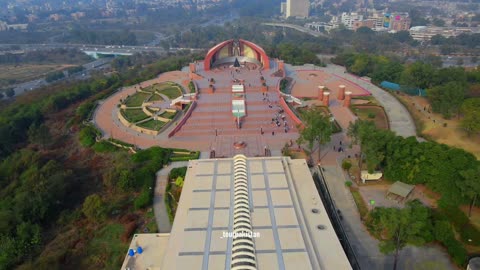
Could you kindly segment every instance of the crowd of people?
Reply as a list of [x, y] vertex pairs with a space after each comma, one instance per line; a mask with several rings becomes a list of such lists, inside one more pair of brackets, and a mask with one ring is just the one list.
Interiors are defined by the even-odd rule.
[[[273, 116], [271, 120], [271, 124], [274, 128], [276, 127], [278, 128], [283, 127], [284, 132], [286, 133], [288, 132], [290, 128], [287, 121], [285, 112], [282, 107], [278, 105], [278, 102], [272, 102], [269, 100], [268, 93], [262, 93], [263, 97], [263, 101], [268, 104], [269, 108], [274, 110], [274, 112]], [[272, 132], [272, 136], [275, 135], [275, 131], [273, 129]], [[261, 131], [263, 135], [263, 130], [261, 130]]]

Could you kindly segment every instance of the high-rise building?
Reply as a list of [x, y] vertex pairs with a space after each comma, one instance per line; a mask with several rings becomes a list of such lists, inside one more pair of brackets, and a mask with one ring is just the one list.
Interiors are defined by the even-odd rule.
[[294, 17], [307, 18], [309, 15], [309, 9], [310, 5], [309, 0], [287, 0], [286, 5], [286, 17]]
[[281, 14], [284, 15], [286, 14], [286, 2], [281, 2]]

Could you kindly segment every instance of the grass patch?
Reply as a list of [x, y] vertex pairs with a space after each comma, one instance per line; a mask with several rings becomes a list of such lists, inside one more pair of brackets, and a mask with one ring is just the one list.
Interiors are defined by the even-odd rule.
[[109, 224], [97, 231], [96, 231], [95, 235], [91, 241], [88, 249], [89, 257], [95, 261], [95, 263], [104, 263], [102, 269], [118, 269], [120, 268], [124, 258], [124, 254], [127, 252], [129, 245], [128, 243], [124, 243], [121, 241], [121, 237], [125, 230], [124, 226], [120, 224]]
[[152, 85], [143, 89], [143, 91], [152, 92], [156, 91], [161, 93], [165, 95], [170, 99], [174, 99], [182, 95], [182, 90], [181, 86], [175, 83], [171, 82], [163, 82], [161, 83]]
[[164, 100], [161, 96], [157, 94], [153, 94], [149, 99], [149, 101], [164, 101]]
[[369, 211], [367, 206], [363, 198], [358, 190], [358, 188], [350, 187], [349, 188], [350, 190], [354, 200], [359, 212], [362, 219], [367, 215]]
[[126, 110], [122, 109], [121, 112], [124, 117], [130, 122], [135, 123], [142, 120], [149, 118], [149, 116], [144, 113], [142, 109], [128, 109]]
[[103, 141], [97, 142], [91, 147], [97, 152], [104, 153], [108, 152], [125, 151], [125, 149], [123, 148], [118, 147], [107, 141], [101, 140]]
[[160, 115], [160, 116], [164, 118], [173, 119], [177, 113], [178, 112], [171, 112], [165, 111], [165, 112]]
[[48, 73], [54, 71], [60, 70], [73, 65], [67, 65], [51, 64], [53, 65], [45, 64], [19, 64], [21, 65], [13, 64], [2, 64], [0, 67], [0, 87], [5, 87], [11, 84], [19, 83], [36, 79], [44, 76]]
[[193, 82], [194, 81], [190, 81], [188, 85], [188, 87], [190, 91], [190, 93], [195, 93], [195, 86]]
[[354, 114], [360, 118], [361, 120], [365, 120], [372, 121], [374, 122], [377, 128], [382, 129], [388, 130], [388, 121], [385, 116], [385, 112], [384, 112], [383, 108], [377, 106], [359, 105], [355, 105], [350, 108]]
[[176, 85], [172, 85], [168, 87], [161, 90], [160, 92], [165, 95], [171, 99], [174, 99], [182, 95], [182, 92], [180, 87]]
[[128, 107], [137, 107], [141, 106], [146, 99], [150, 96], [150, 94], [138, 92], [130, 96], [126, 99], [125, 104]]
[[200, 153], [199, 151], [195, 151], [197, 152], [193, 152], [189, 155], [174, 155], [170, 157], [170, 161], [174, 162], [175, 161], [187, 161], [197, 159], [199, 159]]
[[157, 131], [161, 129], [164, 125], [165, 127], [166, 122], [155, 120], [152, 119], [145, 122], [138, 124], [138, 126], [148, 129]]

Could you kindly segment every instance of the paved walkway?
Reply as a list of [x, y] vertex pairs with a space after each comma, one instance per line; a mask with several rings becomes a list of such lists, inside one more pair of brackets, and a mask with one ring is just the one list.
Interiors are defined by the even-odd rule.
[[371, 83], [351, 74], [345, 72], [345, 68], [337, 65], [328, 65], [324, 70], [342, 77], [351, 81], [368, 90], [378, 101], [384, 108], [389, 119], [390, 129], [400, 136], [407, 137], [412, 136], [416, 136], [416, 130], [414, 121], [407, 109], [394, 97], [389, 93]]
[[188, 161], [182, 161], [180, 162], [173, 162], [166, 167], [160, 170], [156, 174], [156, 184], [155, 189], [153, 206], [155, 217], [157, 224], [159, 233], [170, 233], [172, 226], [170, 223], [167, 212], [165, 203], [164, 198], [165, 191], [168, 180], [168, 175], [173, 168], [188, 166]]

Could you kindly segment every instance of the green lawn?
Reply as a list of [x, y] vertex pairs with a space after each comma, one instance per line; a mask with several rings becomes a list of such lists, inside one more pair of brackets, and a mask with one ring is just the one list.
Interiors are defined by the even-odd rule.
[[134, 123], [148, 118], [149, 116], [144, 113], [142, 109], [128, 109], [126, 110], [121, 110], [122, 115], [130, 122]]
[[164, 100], [161, 96], [157, 94], [153, 94], [149, 99], [149, 101], [164, 101]]
[[170, 112], [166, 111], [159, 116], [170, 119], [173, 119], [177, 113], [178, 112]]
[[369, 211], [367, 206], [360, 193], [357, 188], [350, 187], [350, 192], [351, 190], [352, 195], [361, 217], [365, 217], [368, 213]]
[[192, 81], [191, 81], [188, 86], [190, 91], [190, 93], [195, 93], [195, 87]]
[[162, 90], [160, 92], [165, 95], [171, 99], [174, 99], [182, 95], [182, 93], [179, 87], [175, 85], [176, 86], [169, 86], [169, 87]]
[[157, 88], [155, 87], [159, 84], [155, 84], [141, 89], [143, 91], [148, 92], [152, 92]]
[[166, 124], [165, 122], [151, 119], [151, 120], [144, 122], [140, 124], [137, 125], [139, 126], [148, 129], [152, 130], [156, 130], [157, 131], [161, 129]]
[[373, 121], [378, 129], [388, 129], [388, 122], [386, 118], [382, 108], [378, 106], [358, 105], [353, 105], [355, 106], [351, 106], [351, 109], [354, 114], [358, 116], [361, 120], [364, 120]]
[[92, 240], [89, 244], [89, 248], [87, 250], [89, 257], [94, 260], [98, 259], [99, 263], [103, 263], [105, 265], [101, 269], [119, 269], [124, 259], [125, 254], [128, 251], [129, 243], [124, 243], [121, 241], [121, 237], [125, 230], [124, 226], [121, 224], [114, 224], [116, 223], [107, 225], [96, 232]]
[[144, 101], [150, 96], [150, 94], [142, 93], [136, 93], [127, 98], [127, 99], [125, 102], [126, 106], [129, 107], [136, 107], [141, 106]]

